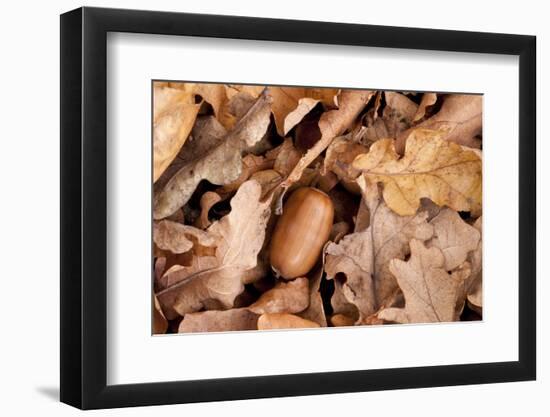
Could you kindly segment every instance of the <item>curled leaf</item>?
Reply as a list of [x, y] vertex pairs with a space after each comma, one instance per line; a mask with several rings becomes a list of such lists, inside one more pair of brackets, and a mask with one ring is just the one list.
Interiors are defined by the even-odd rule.
[[279, 282], [274, 288], [263, 293], [257, 301], [248, 308], [251, 312], [258, 314], [273, 313], [297, 313], [307, 308], [309, 304], [308, 278], [301, 277], [289, 282]]
[[212, 236], [205, 232], [194, 227], [185, 225], [167, 220], [153, 223], [153, 239], [156, 245], [161, 249], [177, 254], [183, 253], [189, 251], [194, 245], [193, 240], [203, 246], [214, 246], [215, 240]]
[[201, 105], [195, 103], [195, 97], [192, 91], [185, 91], [164, 86], [155, 85], [153, 92], [154, 107], [153, 122], [153, 180], [155, 181], [159, 178], [176, 156], [185, 142], [192, 128]]
[[168, 182], [162, 191], [154, 197], [154, 210], [153, 215], [155, 219], [161, 219], [171, 214], [186, 203], [202, 180], [207, 180], [214, 184], [221, 185], [226, 184], [238, 178], [242, 170], [242, 153], [247, 149], [255, 145], [264, 135], [269, 124], [270, 108], [270, 98], [266, 95], [262, 95], [243, 118], [237, 123], [235, 127], [225, 138], [220, 145], [212, 149], [202, 158], [198, 160], [193, 160], [183, 166]]
[[387, 205], [399, 215], [413, 215], [420, 205], [420, 199], [424, 197], [429, 198], [435, 203], [441, 206], [446, 205], [458, 211], [470, 211], [476, 213], [481, 211], [482, 169], [481, 159], [473, 152], [465, 150], [460, 146], [441, 138], [444, 132], [416, 129], [409, 136], [404, 157], [399, 159], [391, 140], [381, 140], [374, 143], [367, 154], [359, 155], [353, 163], [354, 167], [361, 170], [368, 181], [384, 183], [383, 197]]

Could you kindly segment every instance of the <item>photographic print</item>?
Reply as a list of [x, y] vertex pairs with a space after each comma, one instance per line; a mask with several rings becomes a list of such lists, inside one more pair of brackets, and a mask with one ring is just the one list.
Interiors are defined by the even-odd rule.
[[153, 334], [291, 329], [472, 321], [482, 320], [482, 95], [450, 93], [164, 81], [152, 81], [153, 246]]

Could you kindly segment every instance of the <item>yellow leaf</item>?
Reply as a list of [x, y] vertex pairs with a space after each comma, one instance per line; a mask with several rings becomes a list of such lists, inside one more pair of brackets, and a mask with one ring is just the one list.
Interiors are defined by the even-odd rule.
[[383, 198], [391, 209], [402, 216], [415, 214], [419, 206], [421, 198], [429, 198], [439, 206], [448, 206], [457, 211], [468, 211], [480, 215], [482, 200], [482, 162], [478, 155], [442, 138], [447, 132], [422, 129], [415, 129], [408, 138], [404, 156], [399, 160], [391, 139], [386, 139], [375, 142], [368, 153], [360, 155], [353, 161], [353, 167], [360, 169], [368, 182], [379, 182], [384, 184]]

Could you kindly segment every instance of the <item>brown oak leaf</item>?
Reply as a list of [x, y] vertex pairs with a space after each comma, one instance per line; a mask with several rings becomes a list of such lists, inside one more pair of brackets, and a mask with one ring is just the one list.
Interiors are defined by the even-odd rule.
[[185, 142], [192, 128], [201, 105], [195, 103], [195, 96], [192, 90], [181, 90], [162, 85], [155, 85], [153, 91], [154, 108], [153, 115], [153, 180], [156, 181], [162, 174], [174, 159]]
[[186, 164], [169, 180], [164, 188], [154, 198], [153, 218], [159, 219], [169, 216], [188, 201], [201, 180], [207, 180], [214, 184], [224, 185], [238, 178], [242, 171], [242, 153], [262, 139], [270, 122], [270, 99], [267, 95], [262, 94], [248, 112], [235, 126], [218, 146], [209, 150], [203, 158], [191, 160]]
[[443, 253], [445, 260], [445, 269], [449, 271], [453, 270], [466, 261], [469, 253], [477, 248], [480, 240], [480, 233], [476, 228], [469, 225], [461, 219], [457, 212], [445, 207], [430, 223], [434, 226], [434, 236], [428, 246], [438, 247]]
[[433, 116], [407, 131], [402, 132], [396, 140], [396, 148], [397, 152], [402, 153], [406, 146], [411, 129], [421, 128], [435, 130], [443, 130], [446, 132], [442, 139], [475, 148], [479, 148], [480, 142], [477, 136], [482, 132], [482, 95], [450, 94], [445, 97], [440, 110]]
[[413, 122], [417, 122], [421, 120], [425, 117], [427, 109], [432, 106], [437, 102], [437, 93], [424, 93], [422, 97], [421, 101], [415, 114], [413, 118]]
[[[389, 270], [389, 262], [393, 259], [404, 259], [409, 252], [409, 241], [414, 238], [423, 241], [430, 239], [433, 234], [433, 227], [426, 222], [427, 214], [420, 212], [412, 216], [399, 216], [389, 209], [379, 197], [377, 186], [367, 184], [363, 177], [357, 180], [363, 191], [363, 197], [370, 213], [370, 226], [362, 232], [357, 232], [347, 235], [337, 244], [332, 243], [327, 247], [325, 268], [328, 279], [332, 279], [340, 273], [345, 275], [346, 279], [343, 283], [336, 280], [335, 287], [340, 287], [343, 295], [348, 302], [357, 306], [360, 314], [359, 321], [364, 319], [375, 312], [379, 308], [391, 302], [397, 287], [397, 282]], [[345, 312], [339, 309], [338, 313], [349, 315], [349, 310]]]
[[211, 235], [199, 229], [168, 220], [162, 220], [153, 224], [153, 240], [158, 248], [177, 254], [183, 253], [193, 249], [194, 241], [203, 246], [215, 246], [215, 239]]
[[264, 243], [266, 225], [270, 216], [271, 198], [260, 202], [261, 192], [261, 186], [256, 181], [248, 181], [241, 186], [231, 201], [231, 212], [218, 221], [212, 224], [206, 231], [216, 239], [216, 247], [215, 256], [207, 257], [206, 268], [196, 264], [203, 259], [198, 259], [192, 267], [179, 267], [174, 273], [178, 274], [176, 283], [159, 292], [157, 297], [168, 319], [191, 312], [197, 311], [204, 307], [206, 303], [212, 301], [223, 309], [232, 307], [234, 300], [243, 290], [242, 276], [247, 271], [257, 266], [257, 256]]
[[257, 301], [247, 308], [255, 314], [275, 313], [297, 313], [306, 309], [309, 304], [309, 281], [304, 276], [288, 282], [280, 282], [276, 284], [274, 288], [263, 293]]
[[440, 206], [446, 205], [455, 210], [476, 213], [481, 212], [482, 170], [481, 160], [476, 153], [463, 149], [460, 145], [441, 139], [445, 132], [420, 129], [416, 129], [411, 132], [403, 158], [399, 158], [394, 148], [392, 139], [380, 140], [374, 143], [367, 154], [359, 155], [353, 163], [354, 167], [362, 171], [368, 181], [384, 183], [383, 197], [387, 205], [399, 215], [413, 215], [420, 205], [420, 198], [429, 198]]
[[154, 296], [153, 303], [153, 334], [165, 334], [168, 328], [168, 323], [161, 309], [160, 305], [156, 296]]
[[388, 308], [381, 310], [378, 314], [379, 318], [390, 322], [409, 323], [449, 322], [456, 320], [455, 306], [463, 280], [463, 276], [456, 273], [448, 274], [444, 267], [445, 260], [442, 251], [435, 247], [426, 248], [422, 242], [415, 239], [410, 240], [411, 257], [407, 262], [397, 259], [390, 261], [390, 271], [394, 274], [405, 297], [405, 308]]

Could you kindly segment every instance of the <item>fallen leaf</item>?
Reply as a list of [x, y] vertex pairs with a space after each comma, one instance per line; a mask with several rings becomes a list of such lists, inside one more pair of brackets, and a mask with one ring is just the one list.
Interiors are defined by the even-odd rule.
[[335, 137], [342, 135], [364, 108], [374, 93], [374, 91], [354, 90], [342, 90], [339, 99], [339, 108], [325, 112], [320, 119], [318, 125], [321, 136], [314, 146], [307, 151], [290, 173], [285, 181], [281, 185], [283, 189], [287, 189], [290, 185], [299, 180], [305, 170], [330, 144]]
[[348, 134], [334, 139], [327, 149], [323, 165], [321, 170], [321, 174], [330, 171], [334, 172], [340, 180], [354, 181], [360, 174], [360, 171], [352, 167], [353, 160], [359, 155], [365, 153], [369, 150], [363, 145], [350, 141]]
[[445, 260], [445, 269], [449, 271], [453, 270], [465, 262], [469, 252], [477, 248], [480, 240], [480, 233], [473, 227], [464, 222], [456, 212], [445, 207], [430, 223], [434, 226], [434, 236], [428, 245], [439, 248], [443, 253]]
[[153, 93], [154, 106], [153, 123], [153, 180], [155, 181], [160, 177], [176, 156], [185, 142], [192, 128], [199, 110], [201, 104], [196, 104], [194, 94], [190, 91], [185, 91], [164, 86], [154, 86]]
[[410, 243], [411, 257], [407, 262], [398, 259], [390, 261], [390, 271], [394, 274], [405, 297], [405, 308], [388, 308], [378, 312], [378, 317], [391, 322], [408, 323], [450, 322], [455, 320], [455, 305], [463, 279], [459, 278], [456, 274], [449, 274], [444, 268], [445, 259], [441, 251], [437, 247], [426, 248], [420, 240], [412, 239]]
[[388, 139], [375, 142], [367, 154], [359, 155], [353, 163], [354, 167], [363, 171], [363, 175], [370, 181], [384, 183], [383, 197], [386, 203], [391, 209], [402, 216], [414, 214], [420, 205], [420, 199], [424, 197], [429, 198], [440, 206], [446, 205], [458, 211], [470, 211], [475, 214], [481, 212], [482, 166], [480, 158], [473, 152], [464, 150], [460, 145], [442, 139], [444, 133], [437, 131], [414, 129], [408, 139], [404, 157], [399, 159], [393, 145], [393, 141]]
[[258, 330], [272, 330], [283, 329], [306, 328], [317, 328], [321, 326], [317, 323], [292, 314], [284, 313], [268, 313], [260, 316], [258, 320]]
[[447, 131], [441, 138], [459, 144], [475, 148], [479, 148], [480, 141], [475, 137], [482, 132], [482, 95], [450, 94], [444, 98], [441, 108], [435, 115], [407, 131], [402, 132], [396, 140], [396, 148], [397, 152], [402, 153], [406, 146], [409, 136], [411, 130], [418, 128]]
[[211, 235], [195, 227], [185, 225], [168, 220], [161, 220], [163, 221], [153, 223], [153, 240], [158, 247], [163, 250], [169, 251], [175, 254], [185, 253], [193, 248], [194, 241], [203, 246], [215, 246], [215, 240]]
[[200, 200], [201, 212], [200, 217], [195, 221], [195, 226], [201, 229], [207, 228], [211, 223], [209, 219], [209, 211], [214, 205], [222, 200], [222, 198], [219, 194], [215, 192], [207, 191], [202, 195]]
[[431, 107], [436, 103], [437, 99], [437, 93], [424, 93], [422, 97], [421, 101], [415, 114], [412, 121], [417, 122], [424, 118], [426, 113], [427, 108]]
[[302, 277], [288, 282], [280, 282], [276, 284], [274, 288], [263, 293], [257, 301], [247, 308], [252, 312], [257, 314], [274, 313], [297, 313], [306, 309], [309, 304], [309, 282], [307, 278]]
[[154, 296], [153, 303], [153, 334], [165, 334], [168, 328], [168, 323], [161, 309], [158, 301], [156, 296]]
[[[231, 213], [211, 225], [206, 231], [216, 239], [216, 251], [214, 257], [205, 257], [198, 259], [193, 267], [181, 267], [173, 273], [178, 274], [176, 283], [159, 292], [157, 296], [165, 314], [170, 319], [176, 316], [200, 310], [208, 300], [213, 300], [221, 305], [223, 309], [231, 308], [235, 299], [243, 290], [242, 276], [246, 271], [256, 267], [258, 254], [264, 243], [266, 225], [270, 215], [271, 200], [260, 201], [261, 191], [260, 185], [254, 181], [248, 181], [241, 186], [231, 201]], [[195, 264], [206, 258], [206, 268]]]
[[[358, 180], [363, 192], [363, 198], [370, 213], [369, 227], [361, 232], [357, 232], [347, 235], [337, 244], [332, 243], [327, 246], [325, 269], [327, 273], [327, 279], [333, 279], [339, 274], [343, 274], [347, 278], [343, 283], [336, 280], [335, 287], [341, 287], [342, 294], [348, 302], [356, 306], [360, 314], [358, 321], [363, 320], [391, 300], [397, 287], [397, 282], [389, 270], [388, 263], [393, 259], [404, 259], [409, 252], [409, 240], [416, 239], [423, 241], [430, 239], [433, 234], [433, 227], [426, 222], [427, 214], [423, 212], [410, 216], [399, 216], [389, 209], [379, 197], [377, 186], [367, 184], [363, 177]], [[343, 313], [340, 308], [338, 313]], [[348, 310], [345, 314], [350, 315]]]
[[403, 131], [409, 128], [418, 109], [418, 105], [407, 97], [406, 95], [399, 93], [386, 91], [384, 94], [386, 102], [382, 118], [389, 136], [393, 138]]
[[335, 100], [339, 90], [335, 89], [319, 88], [283, 87], [272, 87], [269, 87], [269, 93], [273, 99], [272, 109], [278, 133], [283, 137], [295, 126], [320, 102], [324, 101], [333, 106], [336, 104]]
[[200, 312], [186, 314], [180, 323], [178, 333], [204, 332], [221, 332], [232, 331], [257, 330], [258, 315], [257, 315], [243, 308], [238, 309], [232, 309], [223, 311], [215, 310]]
[[274, 164], [274, 160], [272, 158], [251, 154], [247, 154], [242, 159], [242, 168], [241, 173], [237, 179], [226, 184], [217, 190], [217, 193], [221, 195], [223, 198], [228, 196], [235, 191], [246, 181], [250, 179], [253, 174], [262, 170], [271, 169]]
[[267, 129], [270, 119], [270, 100], [268, 96], [262, 95], [243, 118], [238, 122], [233, 130], [229, 132], [221, 144], [210, 150], [202, 159], [190, 161], [179, 170], [168, 182], [162, 191], [155, 195], [153, 215], [155, 219], [160, 219], [170, 215], [187, 202], [195, 190], [200, 181], [207, 180], [213, 184], [224, 185], [238, 178], [242, 170], [242, 153], [262, 139]]
[[226, 129], [222, 126], [216, 118], [212, 116], [198, 116], [189, 137], [178, 153], [176, 157], [160, 177], [154, 184], [154, 190], [156, 194], [161, 191], [169, 180], [183, 167], [197, 160], [201, 159], [213, 149], [220, 145], [223, 141], [227, 133]]
[[[471, 278], [467, 281], [466, 281], [464, 290], [467, 300], [472, 308], [481, 315], [482, 303], [482, 260], [482, 240], [480, 239], [476, 248], [468, 255], [468, 262], [471, 264], [472, 268]], [[479, 217], [476, 221], [473, 226], [481, 235], [482, 229], [482, 217]]]

